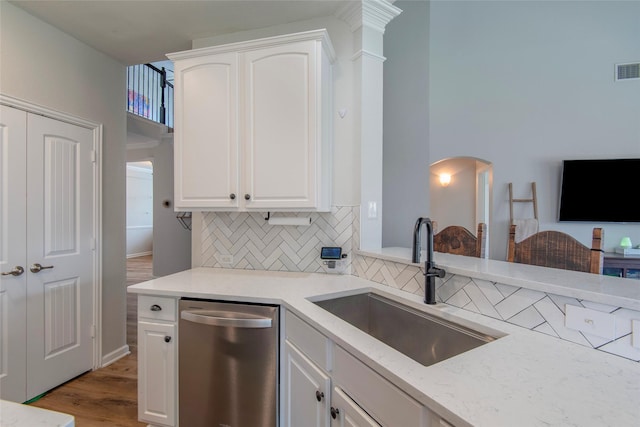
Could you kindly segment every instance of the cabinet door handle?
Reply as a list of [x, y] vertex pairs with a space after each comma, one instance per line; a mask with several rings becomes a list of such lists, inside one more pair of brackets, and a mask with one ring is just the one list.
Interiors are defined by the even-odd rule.
[[330, 409], [331, 417], [334, 419], [336, 419], [338, 416], [340, 412], [339, 409], [332, 407]]
[[161, 311], [162, 309], [162, 307], [156, 304], [153, 304], [150, 308], [150, 310], [155, 312], [156, 311]]
[[324, 397], [324, 393], [318, 390], [315, 393], [317, 401], [320, 402], [321, 402]]
[[45, 269], [53, 269], [54, 267], [53, 265], [49, 266], [43, 266], [37, 262], [30, 267], [30, 271], [33, 273], [37, 273]]
[[164, 339], [165, 342], [167, 343], [171, 342], [172, 338], [171, 336], [165, 336]]
[[250, 200], [251, 198], [250, 194], [246, 193], [248, 194], [245, 194], [244, 198], [246, 199], [244, 200]]
[[19, 276], [23, 274], [24, 272], [24, 268], [20, 266], [16, 266], [10, 271], [6, 272], [2, 272], [1, 275], [4, 276], [11, 275], [15, 276]]
[[235, 200], [236, 196], [236, 195], [235, 193], [231, 193], [230, 196], [229, 196], [231, 200]]

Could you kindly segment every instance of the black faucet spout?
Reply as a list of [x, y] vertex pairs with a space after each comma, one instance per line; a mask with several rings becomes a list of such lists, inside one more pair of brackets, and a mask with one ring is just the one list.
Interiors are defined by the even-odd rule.
[[425, 277], [425, 304], [436, 304], [435, 277], [444, 277], [446, 273], [444, 269], [437, 268], [433, 260], [433, 224], [430, 219], [421, 217], [415, 223], [413, 235], [412, 258], [412, 262], [416, 263], [420, 263], [421, 245], [421, 231], [423, 226], [427, 229], [426, 242]]

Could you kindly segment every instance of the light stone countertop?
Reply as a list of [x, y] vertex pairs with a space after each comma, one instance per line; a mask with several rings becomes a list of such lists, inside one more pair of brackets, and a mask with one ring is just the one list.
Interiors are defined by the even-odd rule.
[[[622, 278], [550, 268], [545, 268], [537, 266], [435, 252], [434, 259], [438, 267], [442, 267], [450, 274], [458, 274], [479, 279], [511, 285], [553, 294], [601, 303], [640, 311], [640, 280]], [[411, 262], [411, 248], [390, 247], [374, 251], [359, 251], [357, 254], [410, 265], [418, 265]]]
[[[349, 275], [337, 275], [201, 268], [197, 268], [128, 287], [129, 292], [151, 295], [280, 304], [303, 319], [417, 400], [456, 426], [524, 427], [529, 426], [636, 426], [640, 417], [640, 364], [623, 358], [561, 340], [443, 304], [428, 306], [421, 302], [421, 297]], [[311, 301], [370, 290], [423, 311], [503, 336], [495, 341], [428, 367], [423, 366], [313, 304]]]
[[75, 427], [74, 417], [70, 415], [31, 406], [8, 401], [0, 400], [0, 427]]

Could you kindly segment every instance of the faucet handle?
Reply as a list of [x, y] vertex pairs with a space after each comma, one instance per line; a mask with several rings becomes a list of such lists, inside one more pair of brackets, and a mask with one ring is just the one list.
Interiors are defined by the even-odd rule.
[[425, 276], [428, 277], [435, 277], [444, 278], [446, 274], [446, 272], [444, 269], [435, 267], [431, 267], [425, 272]]

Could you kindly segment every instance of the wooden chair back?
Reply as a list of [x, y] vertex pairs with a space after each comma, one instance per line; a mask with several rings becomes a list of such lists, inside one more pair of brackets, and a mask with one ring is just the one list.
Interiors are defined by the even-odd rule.
[[547, 267], [598, 274], [602, 274], [604, 255], [602, 248], [604, 237], [604, 232], [602, 228], [593, 228], [591, 248], [585, 246], [569, 235], [558, 231], [543, 231], [535, 234], [518, 243], [515, 242], [515, 236], [516, 226], [511, 224], [509, 238], [507, 260], [513, 262]]
[[453, 254], [484, 258], [486, 253], [486, 223], [478, 223], [477, 236], [475, 236], [468, 230], [461, 226], [448, 226], [440, 232], [434, 233], [434, 251]]

